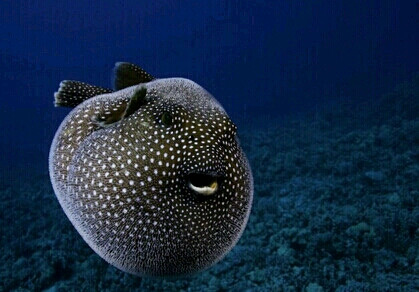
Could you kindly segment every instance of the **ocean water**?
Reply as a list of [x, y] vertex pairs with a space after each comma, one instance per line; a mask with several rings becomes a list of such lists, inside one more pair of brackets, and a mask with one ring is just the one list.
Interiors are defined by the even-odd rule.
[[[0, 291], [419, 291], [419, 7], [417, 1], [341, 1], [274, 1], [268, 0], [246, 1], [173, 1], [12, 1], [0, 1], [0, 254]], [[108, 88], [112, 87], [112, 68], [117, 61], [133, 62], [157, 77], [184, 77], [195, 81], [214, 95], [238, 127], [239, 138], [252, 168], [254, 179], [254, 200], [248, 224], [236, 246], [223, 260], [205, 271], [185, 277], [169, 278], [138, 277], [125, 273], [110, 265], [92, 251], [73, 227], [58, 203], [51, 185], [48, 170], [48, 154], [55, 131], [71, 109], [53, 107], [54, 93], [63, 79], [78, 80]]]

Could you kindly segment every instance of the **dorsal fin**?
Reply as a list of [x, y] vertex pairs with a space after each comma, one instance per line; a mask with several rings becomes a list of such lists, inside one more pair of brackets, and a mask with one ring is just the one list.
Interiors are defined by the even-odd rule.
[[86, 100], [94, 96], [107, 93], [111, 93], [112, 90], [96, 86], [91, 85], [80, 81], [65, 80], [60, 83], [59, 90], [53, 94], [55, 99], [54, 104], [57, 107], [74, 107]]
[[114, 69], [114, 89], [119, 90], [135, 85], [142, 83], [146, 83], [151, 81], [155, 78], [138, 66], [130, 63], [124, 62], [116, 62]]

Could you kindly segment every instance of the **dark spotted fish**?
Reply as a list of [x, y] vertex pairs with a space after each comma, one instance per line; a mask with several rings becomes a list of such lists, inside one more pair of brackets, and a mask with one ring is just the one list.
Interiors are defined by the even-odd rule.
[[64, 120], [57, 131], [50, 150], [49, 167], [51, 181], [56, 195], [64, 211], [76, 229], [91, 248], [101, 257], [121, 270], [138, 275], [167, 276], [188, 274], [205, 269], [220, 260], [238, 241], [248, 220], [253, 196], [253, 181], [250, 167], [237, 139], [236, 128], [220, 104], [204, 89], [190, 80], [181, 78], [155, 79], [137, 66], [127, 63], [117, 63], [115, 68], [114, 91], [75, 81], [63, 81], [55, 95], [55, 105], [75, 107]]

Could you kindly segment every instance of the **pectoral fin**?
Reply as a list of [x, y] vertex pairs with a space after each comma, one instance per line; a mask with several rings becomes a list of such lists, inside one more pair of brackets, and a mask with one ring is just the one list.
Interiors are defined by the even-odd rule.
[[93, 122], [100, 128], [106, 128], [119, 121], [123, 118], [127, 107], [127, 103], [125, 102], [121, 102], [119, 103], [103, 110], [103, 113], [95, 115], [92, 119]]
[[135, 91], [131, 98], [127, 101], [121, 102], [117, 104], [103, 110], [103, 114], [95, 115], [93, 118], [94, 123], [101, 128], [105, 128], [110, 126], [115, 123], [131, 115], [135, 112], [142, 106], [148, 102], [146, 95], [147, 91], [145, 87], [140, 86]]
[[128, 117], [129, 116], [135, 112], [143, 105], [147, 103], [146, 95], [147, 91], [145, 87], [140, 87], [142, 88], [137, 89], [131, 98], [129, 103], [124, 114], [124, 117]]

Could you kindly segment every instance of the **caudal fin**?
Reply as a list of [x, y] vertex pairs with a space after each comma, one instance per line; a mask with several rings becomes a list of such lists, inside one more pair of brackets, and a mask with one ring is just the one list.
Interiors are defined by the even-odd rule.
[[80, 81], [65, 80], [60, 83], [58, 91], [54, 93], [54, 105], [57, 107], [74, 107], [86, 100], [94, 96], [107, 93], [111, 93], [112, 90], [96, 86], [91, 85]]

